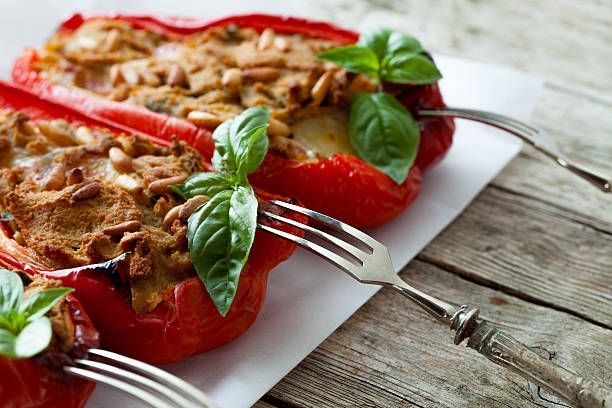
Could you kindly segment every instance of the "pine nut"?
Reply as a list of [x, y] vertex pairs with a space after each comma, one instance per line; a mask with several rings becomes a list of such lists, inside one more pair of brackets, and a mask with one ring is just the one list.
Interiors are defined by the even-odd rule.
[[237, 92], [240, 88], [242, 83], [242, 71], [238, 68], [230, 68], [224, 72], [221, 82], [224, 87], [233, 92]]
[[47, 121], [38, 121], [38, 127], [41, 133], [50, 141], [61, 147], [69, 146], [73, 144], [72, 136], [69, 131], [64, 129], [55, 121], [51, 122]]
[[72, 193], [72, 200], [77, 201], [83, 201], [92, 198], [96, 196], [100, 193], [101, 189], [101, 184], [98, 182], [91, 182], [79, 188]]
[[323, 100], [327, 93], [330, 87], [331, 82], [333, 78], [333, 71], [327, 71], [319, 78], [311, 90], [310, 94], [312, 98], [315, 105], [319, 105]]
[[221, 118], [213, 114], [207, 112], [199, 111], [191, 111], [187, 116], [188, 121], [197, 125], [210, 128], [215, 128], [223, 122]]
[[248, 68], [243, 71], [242, 74], [243, 79], [260, 82], [270, 82], [275, 80], [279, 78], [280, 74], [280, 70], [276, 68], [272, 67], [254, 67], [252, 68]]
[[126, 82], [131, 85], [138, 85], [140, 81], [140, 77], [138, 73], [132, 66], [122, 65], [120, 69], [123, 77]]
[[133, 193], [138, 191], [140, 187], [139, 182], [130, 176], [125, 174], [120, 174], [115, 180], [115, 184], [122, 189], [128, 192]]
[[257, 50], [261, 51], [265, 50], [269, 48], [273, 45], [275, 36], [275, 34], [274, 30], [270, 28], [265, 28], [261, 34], [257, 44]]
[[78, 167], [77, 167], [70, 170], [67, 177], [66, 182], [68, 186], [81, 183], [84, 179], [84, 175], [82, 169]]
[[186, 83], [186, 75], [185, 71], [181, 65], [175, 63], [171, 68], [168, 74], [167, 79], [167, 84], [171, 86], [184, 86]]
[[110, 83], [113, 87], [117, 87], [120, 83], [122, 83], [126, 81], [122, 72], [121, 65], [117, 64], [115, 64], [110, 67], [109, 72], [109, 77]]
[[13, 235], [13, 239], [19, 244], [23, 246], [26, 246], [26, 243], [22, 233], [20, 231], [16, 231]]
[[76, 129], [75, 134], [75, 138], [77, 143], [82, 145], [94, 143], [95, 139], [92, 132], [90, 128], [86, 126], [80, 126]]
[[117, 29], [112, 29], [107, 34], [101, 47], [102, 52], [113, 52], [117, 50], [120, 44], [120, 31]]
[[19, 122], [19, 128], [21, 132], [28, 136], [32, 136], [38, 134], [35, 127], [32, 124], [29, 120], [24, 120]]
[[205, 195], [199, 195], [189, 199], [183, 204], [179, 207], [178, 218], [183, 222], [187, 221], [193, 212], [201, 205], [209, 201], [211, 199]]
[[276, 37], [274, 40], [274, 47], [280, 51], [285, 52], [289, 51], [290, 47], [290, 44], [287, 38], [281, 37]]
[[117, 147], [111, 147], [108, 152], [109, 160], [114, 168], [121, 173], [127, 173], [133, 170], [132, 160], [121, 148]]
[[127, 232], [135, 232], [141, 229], [141, 222], [138, 220], [131, 220], [108, 227], [103, 229], [103, 234], [111, 236], [120, 236]]
[[169, 186], [182, 183], [186, 180], [187, 176], [184, 175], [174, 176], [161, 179], [153, 181], [148, 187], [150, 192], [156, 195], [161, 195], [172, 192], [170, 191]]
[[177, 218], [181, 208], [181, 206], [175, 206], [167, 212], [165, 216], [164, 215], [163, 223], [165, 226], [170, 227]]
[[288, 125], [281, 121], [271, 117], [269, 117], [268, 120], [269, 127], [267, 129], [267, 134], [271, 136], [278, 136], [287, 137], [291, 135], [291, 129]]
[[63, 186], [66, 178], [65, 175], [65, 167], [60, 164], [54, 166], [49, 173], [46, 178], [43, 184], [43, 189], [47, 191], [56, 190], [60, 190]]
[[159, 77], [154, 73], [149, 71], [144, 70], [140, 72], [140, 78], [145, 85], [152, 87], [157, 87], [161, 85], [161, 81]]

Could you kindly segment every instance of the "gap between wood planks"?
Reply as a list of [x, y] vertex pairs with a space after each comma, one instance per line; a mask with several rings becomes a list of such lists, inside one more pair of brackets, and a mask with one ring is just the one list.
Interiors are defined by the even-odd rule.
[[[425, 255], [423, 251], [414, 258], [418, 260], [435, 266], [451, 273], [466, 281], [490, 288], [536, 305], [542, 306], [574, 316], [604, 329], [612, 330], [612, 326], [600, 322], [586, 315], [562, 306], [555, 304], [508, 286], [470, 272], [469, 270], [437, 260], [432, 257]], [[567, 208], [557, 205], [553, 202], [550, 202], [497, 185], [490, 185], [486, 188], [491, 188], [495, 189], [519, 196], [526, 197], [530, 199], [562, 210], [568, 212]], [[590, 228], [606, 234], [610, 234], [609, 230], [598, 228], [593, 225], [588, 225]], [[584, 223], [585, 216], [577, 216], [576, 219], [570, 218], [571, 221], [575, 222]]]

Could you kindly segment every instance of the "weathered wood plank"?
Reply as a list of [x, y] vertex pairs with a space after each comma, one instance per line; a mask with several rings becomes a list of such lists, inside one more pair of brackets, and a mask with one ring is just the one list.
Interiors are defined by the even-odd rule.
[[[275, 406], [320, 407], [402, 407], [407, 406], [430, 407], [554, 407], [539, 396], [537, 387], [518, 376], [488, 361], [473, 350], [453, 345], [450, 330], [440, 325], [405, 298], [388, 290], [382, 290], [291, 373], [266, 395]], [[525, 343], [550, 354], [555, 362], [610, 385], [612, 381], [612, 332], [561, 312], [522, 301], [494, 290], [478, 286], [426, 263], [414, 260], [402, 274], [404, 278], [434, 295], [451, 301], [464, 302], [481, 306], [483, 316], [501, 326]], [[540, 396], [555, 402], [554, 397], [543, 391]]]
[[515, 67], [555, 82], [570, 84], [574, 87], [607, 90], [612, 89], [612, 65], [602, 62], [609, 60], [612, 34], [612, 8], [603, 0], [561, 0], [553, 2], [542, 0], [507, 1], [503, 0], [463, 0], [459, 1], [381, 0], [374, 1], [312, 0], [309, 4], [314, 13], [342, 25], [357, 28], [373, 25], [380, 25], [410, 33], [418, 37], [428, 49], [434, 52], [448, 54], [485, 62]]
[[[592, 97], [586, 93], [574, 93], [568, 90], [548, 85], [544, 89], [534, 116], [534, 123], [549, 132], [567, 156], [612, 178], [612, 101], [605, 99]], [[559, 166], [530, 147], [525, 145], [521, 154], [506, 167], [492, 183], [521, 194], [559, 206], [578, 213], [586, 214], [602, 223], [612, 224], [612, 194], [603, 193]]]
[[511, 293], [592, 319], [602, 325], [612, 328], [612, 249], [612, 225], [544, 203], [498, 189], [488, 188], [475, 200], [465, 212], [427, 247], [423, 250], [419, 257], [473, 280], [482, 281]]
[[[482, 306], [483, 315], [505, 328], [528, 345], [539, 348], [559, 364], [612, 386], [612, 228], [612, 196], [604, 195], [527, 146], [457, 220], [438, 237], [401, 274], [440, 298]], [[533, 115], [534, 123], [549, 132], [569, 157], [612, 175], [612, 64], [608, 63], [612, 54], [612, 8], [603, 0], [522, 0], [458, 1], [380, 0], [372, 1], [310, 0], [311, 15], [358, 29], [374, 24], [414, 33], [430, 51], [516, 68], [545, 78], [546, 84]], [[413, 407], [553, 407], [555, 399], [518, 376], [496, 366], [474, 352], [452, 344], [449, 330], [440, 326], [399, 295], [383, 290], [360, 310], [262, 399], [274, 407]]]

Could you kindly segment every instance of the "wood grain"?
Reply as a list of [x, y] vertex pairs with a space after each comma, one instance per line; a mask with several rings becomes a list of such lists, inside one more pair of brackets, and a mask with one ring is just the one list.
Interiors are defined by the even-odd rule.
[[[273, 404], [283, 400], [282, 406], [313, 407], [357, 406], [394, 407], [406, 406], [435, 407], [515, 406], [534, 407], [553, 407], [554, 403], [546, 403], [542, 397], [555, 401], [553, 397], [543, 391], [538, 396], [538, 389], [520, 377], [496, 366], [463, 345], [454, 346], [450, 329], [437, 324], [417, 307], [398, 294], [384, 290], [379, 293], [271, 391], [263, 400]], [[612, 363], [612, 356], [603, 344], [611, 337], [609, 331], [562, 312], [523, 301], [495, 290], [484, 288], [424, 262], [414, 261], [402, 273], [402, 277], [420, 287], [427, 288], [434, 296], [480, 306], [485, 317], [530, 346], [539, 349], [545, 355], [550, 355], [557, 364], [587, 373], [592, 378], [612, 384], [612, 375], [608, 368]], [[525, 316], [537, 318], [537, 325]]]
[[[479, 306], [482, 315], [558, 364], [612, 388], [612, 199], [612, 195], [605, 195], [526, 145], [519, 154], [451, 225], [418, 255], [400, 274], [410, 282], [446, 300]], [[357, 30], [375, 24], [415, 34], [429, 51], [512, 67], [544, 78], [546, 84], [533, 114], [533, 122], [551, 134], [567, 155], [604, 173], [612, 174], [612, 9], [605, 0], [515, 0], [455, 0], [451, 2], [439, 0], [310, 0], [311, 14]], [[556, 398], [516, 375], [496, 365], [463, 346], [453, 346], [450, 330], [441, 326], [400, 295], [383, 289], [257, 403], [255, 408], [316, 407], [560, 407]]]

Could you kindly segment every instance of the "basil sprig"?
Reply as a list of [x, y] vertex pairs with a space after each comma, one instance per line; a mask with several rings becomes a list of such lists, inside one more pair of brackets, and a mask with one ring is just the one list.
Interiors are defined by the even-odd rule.
[[428, 58], [419, 41], [408, 35], [381, 28], [375, 28], [362, 34], [356, 44], [336, 48], [322, 53], [316, 58], [330, 61], [350, 71], [372, 77], [379, 84], [385, 81], [394, 83], [411, 84], [427, 84], [439, 80], [442, 76], [432, 60]]
[[349, 71], [369, 76], [375, 80], [379, 86], [379, 92], [375, 94], [361, 93], [352, 99], [349, 115], [349, 130], [351, 143], [363, 160], [387, 174], [399, 185], [404, 181], [416, 157], [420, 138], [419, 127], [409, 111], [392, 96], [382, 92], [382, 82], [422, 85], [435, 82], [441, 78], [441, 74], [433, 62], [426, 54], [418, 40], [410, 36], [381, 28], [377, 28], [363, 33], [356, 44], [336, 48], [322, 53], [316, 58], [333, 62]]
[[51, 322], [45, 315], [57, 302], [67, 294], [74, 290], [70, 288], [51, 288], [38, 291], [24, 300], [24, 289], [22, 281], [16, 273], [0, 268], [0, 355], [12, 358], [28, 358], [43, 351], [50, 343], [52, 336]]
[[264, 107], [247, 109], [240, 115], [221, 124], [213, 133], [215, 149], [211, 163], [218, 172], [199, 173], [189, 177], [183, 184], [170, 187], [186, 199], [199, 195], [207, 195], [212, 199], [201, 206], [189, 217], [187, 237], [192, 263], [221, 315], [226, 316], [236, 294], [241, 271], [247, 259], [254, 240], [257, 223], [257, 199], [247, 179], [248, 174], [256, 170], [264, 159], [268, 148], [268, 140], [266, 133], [269, 110]]

